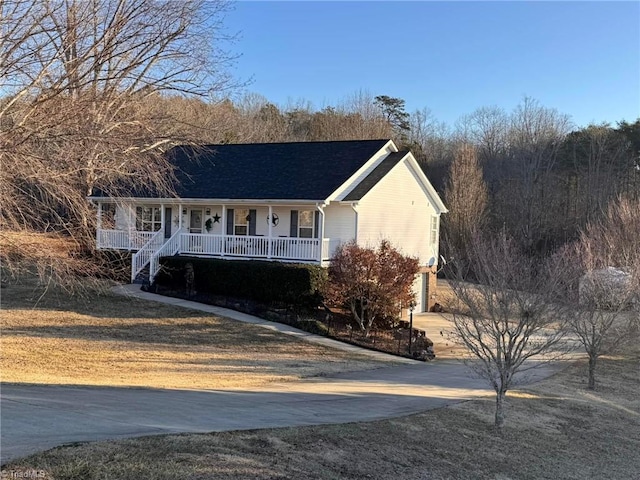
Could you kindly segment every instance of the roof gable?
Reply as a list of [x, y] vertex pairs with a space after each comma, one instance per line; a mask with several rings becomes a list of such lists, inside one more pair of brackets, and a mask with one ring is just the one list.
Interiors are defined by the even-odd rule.
[[425, 194], [438, 213], [447, 213], [448, 211], [437, 192], [419, 165], [410, 151], [406, 150], [392, 153], [385, 158], [358, 184], [341, 200], [345, 201], [356, 202], [360, 200], [371, 192], [389, 172], [402, 162], [405, 162], [409, 168], [414, 174], [416, 180], [421, 186]]
[[408, 154], [408, 151], [392, 152], [386, 157], [357, 185], [343, 198], [343, 201], [356, 201], [361, 199], [365, 195], [398, 163]]

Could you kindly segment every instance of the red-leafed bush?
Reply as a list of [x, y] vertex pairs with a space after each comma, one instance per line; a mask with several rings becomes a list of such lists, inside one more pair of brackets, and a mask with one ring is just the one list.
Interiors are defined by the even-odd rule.
[[393, 320], [398, 317], [402, 305], [407, 306], [413, 299], [412, 285], [419, 270], [419, 264], [416, 258], [404, 256], [387, 241], [382, 241], [377, 249], [361, 247], [354, 243], [349, 243], [342, 246], [331, 261], [329, 269], [329, 280], [325, 297], [328, 303], [349, 309], [355, 321], [363, 331], [367, 331], [375, 324], [382, 324]]

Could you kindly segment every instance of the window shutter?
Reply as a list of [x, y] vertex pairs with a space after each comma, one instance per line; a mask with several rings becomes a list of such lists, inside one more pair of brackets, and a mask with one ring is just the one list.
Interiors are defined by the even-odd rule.
[[226, 218], [226, 229], [227, 235], [233, 235], [234, 233], [233, 228], [234, 230], [234, 209], [227, 209], [226, 212], [227, 217]]
[[319, 213], [316, 209], [316, 211], [314, 211], [314, 238], [318, 238], [319, 236]]
[[250, 216], [249, 223], [249, 235], [251, 236], [255, 236], [256, 234], [256, 221], [257, 213], [255, 209], [250, 209], [249, 212], [249, 218]]
[[297, 237], [298, 235], [298, 211], [296, 210], [291, 210], [290, 232], [290, 237]]

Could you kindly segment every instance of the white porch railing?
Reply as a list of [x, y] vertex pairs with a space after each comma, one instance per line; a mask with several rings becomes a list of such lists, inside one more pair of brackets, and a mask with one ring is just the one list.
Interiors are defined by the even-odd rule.
[[150, 261], [152, 256], [160, 249], [164, 242], [164, 230], [160, 230], [153, 233], [153, 235], [148, 242], [133, 255], [132, 260], [132, 269], [131, 280], [134, 281], [136, 277]]
[[283, 237], [271, 238], [263, 236], [232, 236], [188, 233], [183, 229], [179, 230], [167, 241], [164, 237], [164, 230], [153, 232], [143, 232], [120, 230], [108, 230], [100, 229], [97, 233], [97, 247], [138, 251], [132, 256], [131, 276], [132, 282], [148, 263], [151, 282], [159, 269], [159, 258], [178, 254], [228, 257], [235, 258], [261, 258], [287, 261], [322, 262], [328, 261], [342, 242], [340, 239], [328, 239]]
[[180, 253], [189, 254], [207, 254], [218, 255], [224, 253], [223, 242], [223, 237], [218, 235], [198, 234], [182, 233], [180, 237]]
[[315, 261], [319, 260], [319, 253], [320, 243], [319, 239], [301, 238], [277, 238], [273, 240], [273, 258], [286, 259], [315, 260]]
[[335, 239], [323, 238], [322, 243], [322, 251], [321, 260], [326, 261], [330, 260], [335, 253], [338, 248], [344, 241], [341, 239]]
[[130, 231], [126, 230], [113, 230], [99, 229], [97, 232], [97, 249], [104, 249], [138, 250], [148, 243], [157, 232]]
[[[180, 253], [186, 254], [227, 256], [236, 257], [265, 258], [285, 259], [309, 261], [315, 261], [319, 259], [319, 253], [320, 243], [319, 239], [293, 238], [272, 238], [261, 236], [231, 236], [200, 234], [182, 233], [180, 243]], [[268, 247], [271, 242], [271, 249]]]
[[149, 281], [152, 283], [156, 274], [158, 273], [160, 267], [159, 262], [160, 257], [172, 256], [179, 252], [181, 244], [182, 233], [182, 229], [180, 229], [172, 235], [150, 258]]
[[269, 237], [251, 236], [225, 236], [225, 254], [231, 256], [267, 258], [269, 254]]

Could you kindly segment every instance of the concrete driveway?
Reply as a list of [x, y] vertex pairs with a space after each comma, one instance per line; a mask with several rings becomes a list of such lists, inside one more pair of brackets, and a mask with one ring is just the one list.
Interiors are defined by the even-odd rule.
[[[423, 364], [405, 365], [361, 372], [353, 372], [332, 377], [277, 384], [254, 390], [199, 391], [6, 384], [2, 386], [1, 462], [67, 443], [181, 432], [207, 432], [366, 421], [401, 416], [447, 405], [491, 393], [481, 380], [471, 378], [466, 367], [452, 360]], [[534, 381], [549, 375], [553, 371], [545, 366], [527, 380]]]
[[[219, 308], [141, 292], [135, 287], [126, 286], [120, 293], [204, 311], [254, 324], [305, 340], [337, 348], [359, 351], [383, 361], [389, 361], [390, 367], [270, 385], [249, 390], [170, 390], [131, 388], [2, 384], [0, 392], [1, 423], [0, 428], [0, 462], [68, 443], [182, 432], [206, 432], [355, 422], [397, 417], [440, 407], [492, 393], [483, 381], [472, 377], [468, 369], [456, 360], [437, 360], [428, 364], [365, 350], [243, 314]], [[533, 382], [550, 375], [555, 370], [546, 366], [529, 373], [526, 382]], [[422, 318], [429, 334], [440, 316]]]

